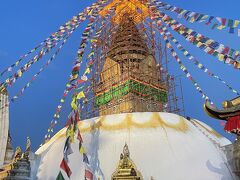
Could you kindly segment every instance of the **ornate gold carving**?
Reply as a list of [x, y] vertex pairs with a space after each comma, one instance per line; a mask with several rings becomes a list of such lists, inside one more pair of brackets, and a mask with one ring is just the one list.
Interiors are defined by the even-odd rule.
[[134, 163], [130, 158], [130, 154], [127, 143], [124, 147], [123, 149], [123, 153], [121, 153], [120, 158], [120, 160], [118, 166], [116, 170], [112, 175], [112, 180], [141, 180], [143, 179], [141, 173], [136, 169], [136, 165]]

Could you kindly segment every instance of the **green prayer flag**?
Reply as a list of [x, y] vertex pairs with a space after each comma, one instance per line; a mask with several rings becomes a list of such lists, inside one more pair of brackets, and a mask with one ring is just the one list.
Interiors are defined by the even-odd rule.
[[215, 29], [218, 25], [219, 24], [214, 24], [212, 27], [212, 29]]
[[230, 57], [231, 55], [232, 57], [235, 50], [233, 49], [231, 49], [229, 53]]
[[61, 172], [62, 171], [60, 171], [56, 179], [57, 180], [65, 180]]
[[215, 58], [218, 54], [218, 52], [216, 51], [214, 51], [213, 56], [215, 56]]
[[230, 19], [228, 21], [228, 27], [232, 28], [234, 24], [234, 21]]

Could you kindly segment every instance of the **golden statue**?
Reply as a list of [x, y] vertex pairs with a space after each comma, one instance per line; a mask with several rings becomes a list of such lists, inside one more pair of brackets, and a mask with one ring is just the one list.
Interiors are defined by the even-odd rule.
[[124, 147], [123, 149], [123, 153], [121, 153], [120, 158], [119, 164], [116, 170], [112, 175], [112, 180], [141, 180], [143, 179], [141, 173], [136, 169], [136, 165], [134, 163], [130, 158], [130, 154], [127, 143]]
[[15, 161], [21, 158], [22, 156], [22, 151], [20, 147], [18, 146], [16, 149], [14, 156], [14, 161]]

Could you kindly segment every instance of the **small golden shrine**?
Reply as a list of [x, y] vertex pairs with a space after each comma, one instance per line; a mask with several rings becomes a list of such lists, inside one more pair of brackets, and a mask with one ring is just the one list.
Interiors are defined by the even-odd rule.
[[112, 176], [112, 180], [141, 180], [143, 179], [141, 173], [136, 169], [136, 165], [134, 163], [130, 158], [130, 154], [127, 143], [124, 147], [123, 149], [123, 153], [121, 153], [120, 158], [119, 164], [116, 170], [113, 174]]

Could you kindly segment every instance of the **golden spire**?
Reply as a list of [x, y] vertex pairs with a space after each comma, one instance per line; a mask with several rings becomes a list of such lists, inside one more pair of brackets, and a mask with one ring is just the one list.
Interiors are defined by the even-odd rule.
[[137, 24], [147, 17], [149, 13], [149, 9], [148, 8], [143, 2], [143, 0], [114, 0], [109, 4], [101, 11], [98, 13], [103, 17], [104, 17], [109, 13], [109, 9], [115, 6], [116, 6], [115, 15], [114, 17], [113, 15], [113, 22], [117, 24], [118, 24], [121, 22], [121, 18], [126, 14], [130, 14], [136, 24]]

